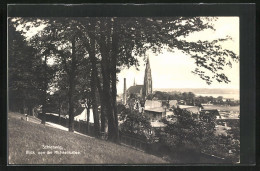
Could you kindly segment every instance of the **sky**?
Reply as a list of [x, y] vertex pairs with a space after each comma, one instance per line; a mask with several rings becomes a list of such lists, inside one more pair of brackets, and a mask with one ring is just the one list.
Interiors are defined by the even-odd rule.
[[[195, 60], [184, 54], [178, 50], [173, 53], [164, 50], [160, 55], [156, 55], [150, 51], [146, 52], [146, 56], [149, 56], [152, 75], [153, 85], [153, 89], [168, 88], [226, 88], [239, 89], [239, 62], [237, 63], [234, 62], [232, 68], [228, 67], [224, 68], [224, 72], [231, 82], [227, 84], [225, 83], [218, 83], [217, 81], [213, 81], [212, 85], [207, 85], [205, 81], [200, 78], [199, 76], [192, 73], [196, 66], [195, 64]], [[221, 44], [223, 48], [231, 50], [239, 56], [239, 17], [219, 17], [217, 21], [214, 21], [214, 25], [215, 31], [211, 30], [207, 30], [191, 34], [185, 39], [189, 41], [208, 40], [212, 40], [220, 38], [224, 38], [227, 36], [231, 36], [233, 40], [229, 40]], [[127, 88], [133, 85], [134, 81], [139, 85], [143, 85], [144, 74], [145, 66], [145, 62], [142, 61], [144, 57], [140, 57], [140, 61], [139, 72], [135, 67], [127, 68], [121, 71], [118, 75], [118, 79], [117, 90], [119, 94], [123, 92], [123, 81], [126, 77], [126, 84]]]

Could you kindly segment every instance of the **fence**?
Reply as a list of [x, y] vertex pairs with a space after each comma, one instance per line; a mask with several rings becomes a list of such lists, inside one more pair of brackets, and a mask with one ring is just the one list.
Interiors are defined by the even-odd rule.
[[[80, 133], [85, 134], [92, 136], [94, 136], [94, 125], [91, 123], [90, 122], [88, 127], [86, 121], [74, 121], [74, 130]], [[46, 122], [50, 122], [61, 125], [68, 128], [69, 124], [69, 119], [62, 117], [57, 116], [59, 115], [50, 114], [46, 114]], [[39, 119], [42, 119], [44, 115], [40, 114], [38, 116]]]
[[[163, 146], [159, 143], [148, 143], [146, 139], [144, 138], [137, 137], [133, 135], [127, 134], [120, 132], [120, 135], [119, 133], [121, 143], [130, 146], [135, 149], [141, 150], [146, 152], [158, 155], [164, 154], [171, 153], [169, 149], [165, 146]], [[193, 163], [195, 158], [197, 159], [195, 163], [197, 162], [202, 163], [229, 163], [230, 161], [211, 155], [203, 153], [199, 154], [196, 154], [195, 157], [189, 156], [191, 157], [191, 161], [187, 160], [187, 156], [191, 155], [185, 154], [184, 156], [187, 161]], [[74, 121], [74, 130], [83, 134], [94, 136], [94, 125], [90, 122], [88, 128], [87, 127], [87, 122], [85, 121]], [[46, 116], [46, 121], [58, 124], [68, 128], [68, 119], [61, 117], [60, 117], [56, 115], [48, 114]], [[39, 113], [38, 118], [42, 119], [43, 115]], [[107, 136], [103, 132], [102, 136], [103, 138]], [[184, 158], [183, 161], [185, 161]]]
[[148, 143], [146, 142], [147, 141], [139, 138], [133, 137], [133, 136], [121, 133], [120, 132], [120, 137], [121, 143], [131, 146], [136, 149], [137, 149], [141, 150], [146, 151], [148, 147]]
[[91, 123], [90, 122], [88, 126], [86, 121], [81, 121], [81, 120], [79, 121], [74, 121], [74, 130], [83, 134], [88, 134], [86, 135], [94, 136], [94, 125]]

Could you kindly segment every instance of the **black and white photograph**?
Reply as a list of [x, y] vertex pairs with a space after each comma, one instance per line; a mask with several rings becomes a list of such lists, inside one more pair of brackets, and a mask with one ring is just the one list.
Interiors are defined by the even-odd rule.
[[240, 164], [240, 31], [240, 16], [183, 16], [119, 17], [115, 16], [99, 17], [35, 17], [8, 17], [8, 24], [7, 28], [8, 36], [8, 112], [7, 116], [8, 132], [8, 165], [42, 165], [53, 164], [64, 165], [79, 164], [83, 165], [94, 164], [116, 164], [125, 165], [160, 164], [224, 164]]

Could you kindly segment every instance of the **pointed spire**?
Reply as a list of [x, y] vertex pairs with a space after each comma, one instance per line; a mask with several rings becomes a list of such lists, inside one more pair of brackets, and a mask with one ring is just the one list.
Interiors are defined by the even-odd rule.
[[145, 72], [144, 81], [144, 97], [145, 97], [150, 94], [152, 93], [152, 79], [151, 70], [149, 58], [149, 54], [147, 57], [147, 59]]
[[146, 64], [146, 68], [150, 68], [149, 55], [148, 55]]
[[134, 79], [134, 86], [136, 86], [135, 77]]

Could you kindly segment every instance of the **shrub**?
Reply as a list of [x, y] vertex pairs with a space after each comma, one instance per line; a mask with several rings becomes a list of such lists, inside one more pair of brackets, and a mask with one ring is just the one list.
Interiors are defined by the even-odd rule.
[[147, 141], [151, 141], [152, 139], [151, 129], [151, 125], [148, 117], [139, 113], [136, 111], [127, 111], [130, 113], [121, 116], [120, 120], [123, 120], [123, 122], [120, 126], [120, 131], [125, 134], [132, 135], [135, 137], [139, 138], [144, 139]]
[[213, 116], [205, 116], [201, 115], [199, 119], [198, 119], [197, 115], [191, 113], [185, 110], [183, 110], [178, 108], [173, 110], [175, 114], [177, 119], [176, 122], [171, 122], [164, 120], [164, 121], [167, 125], [164, 132], [160, 132], [160, 142], [168, 146], [172, 150], [170, 151], [181, 152], [187, 152], [192, 153], [190, 152], [196, 153], [201, 152], [203, 149], [208, 148], [213, 144], [214, 138], [215, 124], [215, 120]]

